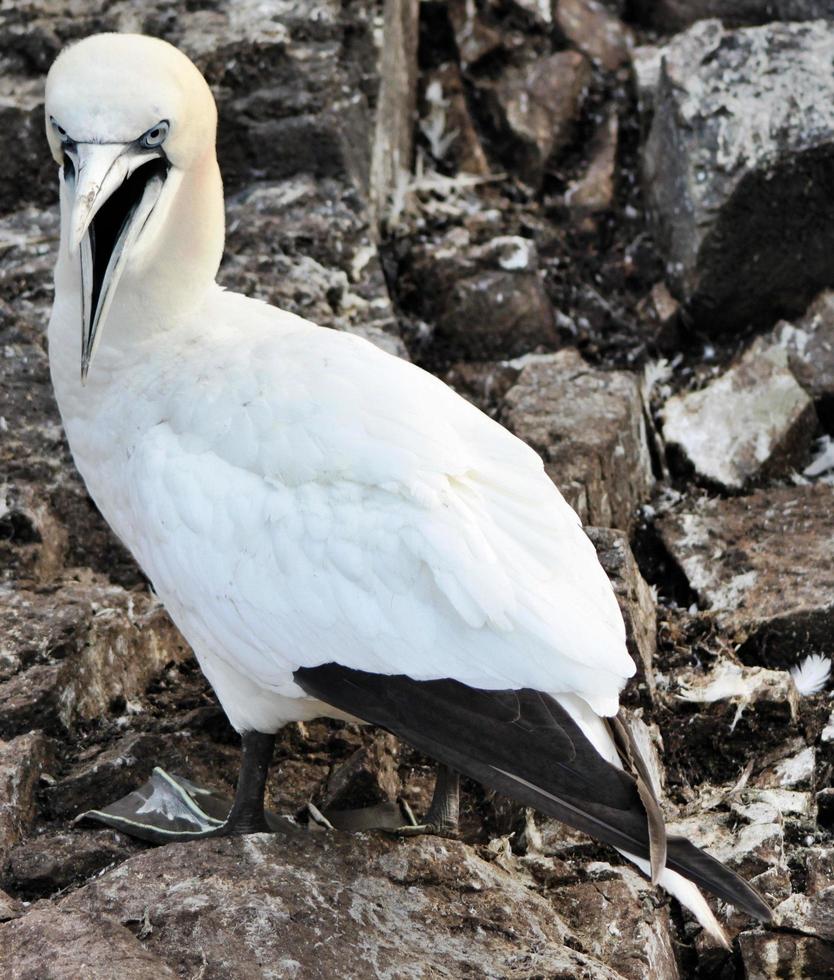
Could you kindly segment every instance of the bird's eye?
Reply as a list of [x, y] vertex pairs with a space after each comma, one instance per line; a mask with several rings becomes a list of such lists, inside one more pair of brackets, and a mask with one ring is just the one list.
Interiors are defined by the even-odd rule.
[[57, 123], [54, 117], [50, 117], [50, 121], [53, 128], [60, 138], [63, 143], [70, 143], [72, 141], [65, 129]]
[[146, 148], [155, 148], [161, 145], [164, 141], [168, 134], [170, 126], [168, 120], [162, 120], [144, 134], [139, 141], [142, 146]]

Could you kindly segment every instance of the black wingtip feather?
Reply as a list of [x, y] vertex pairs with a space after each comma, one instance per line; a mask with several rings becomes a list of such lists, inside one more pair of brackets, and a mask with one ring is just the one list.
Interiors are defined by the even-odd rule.
[[[300, 668], [293, 674], [298, 685], [310, 695], [356, 717], [385, 728], [444, 764], [490, 787], [614, 846], [648, 860], [650, 848], [647, 814], [635, 779], [602, 758], [563, 707], [550, 696], [531, 690], [482, 691], [450, 679], [418, 681], [403, 675], [378, 675], [330, 663], [314, 668]], [[668, 838], [668, 866], [700, 886], [756, 918], [769, 920], [772, 912], [760, 894], [742, 878], [684, 838]]]

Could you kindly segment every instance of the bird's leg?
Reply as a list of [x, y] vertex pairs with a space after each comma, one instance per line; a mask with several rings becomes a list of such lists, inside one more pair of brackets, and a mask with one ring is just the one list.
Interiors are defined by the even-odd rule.
[[437, 833], [457, 835], [459, 827], [460, 777], [458, 773], [442, 763], [438, 763], [436, 782], [430, 807], [425, 819], [425, 824], [437, 828]]
[[442, 763], [437, 764], [437, 777], [431, 803], [423, 824], [401, 827], [397, 832], [401, 836], [414, 836], [422, 834], [432, 834], [448, 837], [457, 837], [459, 832], [459, 809], [460, 777], [458, 773]]
[[176, 842], [277, 830], [281, 824], [279, 818], [264, 811], [264, 790], [276, 735], [251, 731], [243, 734], [241, 767], [234, 801], [230, 801], [196, 785], [184, 777], [170, 774], [156, 767], [147, 782], [121, 799], [103, 808], [87, 811], [77, 819], [90, 819], [108, 825], [140, 839], [156, 843]]
[[227, 836], [269, 831], [264, 810], [264, 800], [265, 786], [275, 742], [275, 734], [268, 734], [255, 731], [249, 731], [242, 734], [242, 758], [236, 793], [232, 807], [224, 824], [214, 832], [214, 836]]

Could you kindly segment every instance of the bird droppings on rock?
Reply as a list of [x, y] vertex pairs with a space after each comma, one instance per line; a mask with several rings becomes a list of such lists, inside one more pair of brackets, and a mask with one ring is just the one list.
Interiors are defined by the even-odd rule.
[[762, 490], [745, 497], [703, 500], [661, 516], [657, 524], [665, 547], [706, 609], [713, 611], [719, 623], [740, 646], [741, 658], [753, 664], [788, 667], [810, 653], [831, 653], [830, 639], [834, 625], [834, 601], [828, 557], [834, 511], [834, 487], [819, 485]]
[[788, 366], [788, 354], [782, 347], [754, 344], [735, 365], [701, 389], [673, 396], [662, 407], [663, 436], [668, 447], [679, 453], [701, 479], [729, 490], [739, 490], [764, 477], [783, 477], [803, 465], [816, 432], [817, 419], [812, 400], [799, 384]]
[[625, 372], [603, 372], [590, 367], [574, 349], [530, 360], [506, 397], [503, 418], [507, 426], [542, 455], [546, 469], [585, 523], [629, 531], [633, 525], [636, 508], [648, 498], [653, 482], [640, 389], [635, 377]]
[[0, 741], [0, 872], [5, 864], [9, 852], [31, 829], [38, 811], [36, 793], [39, 778], [50, 751], [49, 743], [40, 732], [31, 732], [7, 741]]
[[6, 681], [0, 668], [0, 734], [14, 734], [32, 726], [72, 730], [79, 721], [95, 719], [109, 712], [112, 704], [139, 697], [164, 665], [187, 656], [187, 647], [158, 601], [146, 593], [135, 594], [91, 577], [87, 583], [68, 582], [38, 591], [17, 590], [5, 599], [0, 614], [3, 631], [3, 660], [15, 667]]
[[178, 974], [168, 967], [163, 959], [148, 951], [129, 926], [123, 925], [106, 913], [91, 914], [80, 912], [57, 910], [51, 906], [37, 905], [26, 915], [0, 926], [0, 960], [12, 978], [42, 977], [51, 980], [77, 980], [81, 977], [94, 977], [98, 980], [173, 980]]
[[664, 255], [669, 280], [701, 330], [713, 334], [739, 331], [750, 323], [765, 327], [778, 318], [799, 314], [822, 286], [834, 284], [834, 206], [830, 189], [834, 174], [834, 81], [829, 68], [834, 52], [834, 25], [825, 22], [780, 24], [727, 31], [718, 20], [701, 21], [665, 46], [652, 126], [643, 152], [644, 185], [655, 235]]
[[[354, 950], [375, 976], [402, 974], [428, 977], [439, 971], [521, 978], [538, 975], [620, 980], [623, 975], [590, 953], [564, 944], [583, 945], [545, 897], [537, 895], [519, 877], [481, 859], [462, 843], [434, 840], [388, 841], [381, 837], [313, 834], [289, 826], [284, 834], [202, 842], [146, 851], [59, 902], [57, 917], [101, 918], [113, 928], [138, 933], [145, 954], [174, 975], [191, 975], [203, 968], [205, 978], [259, 976], [262, 964], [287, 959], [310, 965], [310, 977], [354, 978], [357, 974], [357, 956], [345, 957], [345, 948]], [[13, 972], [28, 961], [32, 933], [10, 924], [0, 926], [0, 949]], [[261, 873], [266, 861], [271, 874]]]

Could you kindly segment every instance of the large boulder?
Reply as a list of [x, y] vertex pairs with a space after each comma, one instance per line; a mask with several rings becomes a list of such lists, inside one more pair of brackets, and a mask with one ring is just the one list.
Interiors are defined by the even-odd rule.
[[777, 24], [731, 31], [714, 20], [700, 22], [671, 41], [663, 50], [653, 123], [643, 153], [644, 186], [654, 232], [666, 263], [668, 277], [699, 328], [712, 333], [740, 330], [749, 323], [764, 324], [800, 313], [820, 288], [834, 283], [834, 79], [830, 68], [834, 52], [834, 24], [824, 22]]
[[[53, 955], [81, 957], [89, 944], [112, 938], [114, 949], [159, 967], [159, 972], [120, 974], [134, 977], [200, 974], [206, 980], [262, 976], [332, 978], [477, 974], [522, 980], [533, 975], [618, 980], [625, 976], [576, 946], [583, 945], [548, 900], [531, 891], [530, 883], [480, 858], [460, 843], [429, 838], [406, 841], [302, 831], [288, 823], [284, 833], [168, 846], [143, 852], [62, 900], [47, 916], [41, 911], [0, 926], [0, 958], [10, 976], [72, 977], [71, 972], [31, 973], [39, 949], [43, 954], [41, 969], [52, 969]], [[64, 938], [68, 920], [76, 927], [72, 943]], [[591, 914], [607, 916], [611, 910], [596, 903]], [[78, 958], [74, 976], [86, 975]], [[621, 897], [612, 891], [609, 901], [618, 903]]]

